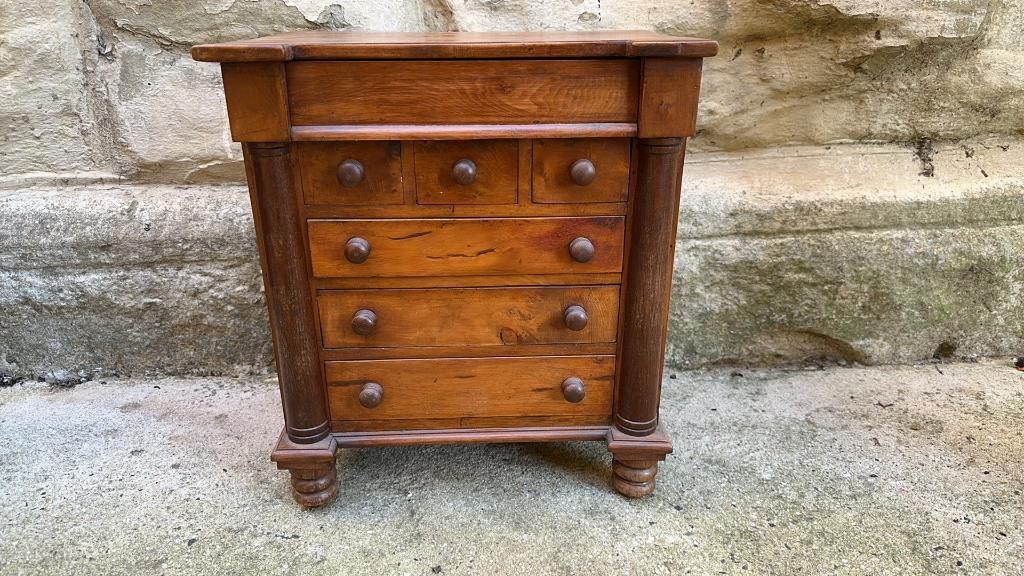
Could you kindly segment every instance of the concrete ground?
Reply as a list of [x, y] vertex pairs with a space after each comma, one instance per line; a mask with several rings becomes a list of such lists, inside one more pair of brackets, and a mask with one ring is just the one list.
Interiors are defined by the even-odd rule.
[[286, 475], [268, 462], [269, 449], [282, 424], [274, 378], [125, 380], [87, 383], [65, 390], [31, 382], [0, 390], [0, 574], [530, 574], [1024, 574], [1024, 375], [1002, 361], [894, 368], [679, 373], [666, 380], [663, 414], [677, 450], [661, 468], [656, 495], [640, 501], [626, 501], [609, 489], [609, 457], [601, 443], [372, 449], [342, 452], [339, 459], [340, 498], [325, 510], [301, 511], [291, 501]]

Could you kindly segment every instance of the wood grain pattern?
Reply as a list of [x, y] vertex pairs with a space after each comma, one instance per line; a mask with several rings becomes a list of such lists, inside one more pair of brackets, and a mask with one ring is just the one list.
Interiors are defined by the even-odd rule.
[[[626, 202], [630, 169], [630, 152], [631, 144], [628, 139], [600, 139], [578, 138], [574, 139], [547, 139], [535, 140], [533, 144], [533, 177], [532, 196], [534, 203]], [[576, 185], [571, 178], [570, 169], [574, 162], [581, 159], [590, 160], [595, 166], [597, 175], [593, 182], [585, 186]]]
[[[323, 291], [318, 298], [322, 328], [323, 345], [328, 348], [371, 348], [465, 346], [490, 346], [503, 348], [534, 344], [613, 342], [616, 336], [618, 304], [618, 286], [581, 286], [577, 287], [557, 287]], [[574, 305], [583, 306], [588, 316], [586, 327], [578, 331], [568, 329], [563, 319], [563, 310]], [[376, 324], [371, 333], [364, 336], [355, 332], [352, 325], [353, 314], [362, 309], [374, 311]]]
[[608, 122], [603, 123], [547, 124], [456, 124], [452, 125], [408, 124], [391, 125], [387, 124], [315, 126], [295, 126], [291, 128], [292, 141], [310, 141], [417, 140], [462, 140], [591, 137], [627, 137], [636, 136], [637, 124], [630, 122]]
[[613, 486], [621, 494], [630, 498], [636, 498], [648, 495], [654, 491], [658, 465], [674, 448], [663, 425], [659, 423], [655, 430], [644, 436], [633, 436], [613, 427], [608, 431], [607, 442], [608, 449], [613, 455]]
[[[315, 143], [307, 142], [295, 144], [303, 189], [305, 203], [315, 205], [377, 205], [402, 204], [404, 200], [402, 181], [402, 168], [401, 147], [399, 142], [335, 142]], [[344, 186], [338, 181], [337, 168], [340, 163], [353, 158], [361, 163], [365, 171], [364, 179], [356, 186]]]
[[338, 446], [333, 436], [329, 435], [314, 443], [306, 444], [298, 444], [289, 439], [287, 432], [283, 431], [271, 455], [271, 460], [275, 462], [279, 469], [286, 469], [290, 471], [293, 498], [303, 507], [310, 508], [323, 506], [331, 502], [337, 494], [337, 485], [335, 457]]
[[271, 61], [355, 59], [514, 58], [586, 57], [599, 58], [660, 56], [671, 57], [712, 57], [718, 52], [718, 43], [711, 40], [671, 36], [650, 31], [628, 30], [575, 32], [552, 31], [538, 32], [415, 32], [411, 33], [306, 31], [285, 33], [253, 39], [194, 46], [191, 52], [193, 59], [213, 62], [266, 60]]
[[653, 492], [657, 468], [672, 446], [658, 418], [684, 138], [694, 134], [702, 57], [717, 53], [716, 42], [641, 32], [495, 33], [357, 33], [302, 32], [193, 48], [198, 60], [222, 61], [232, 135], [243, 144], [287, 426], [272, 458], [291, 473], [294, 498], [304, 506], [322, 506], [337, 494], [336, 448], [444, 443], [605, 440], [613, 455], [612, 484], [623, 495], [636, 498]]
[[[313, 272], [316, 277], [376, 277], [403, 276], [598, 273], [619, 272], [621, 267], [624, 221], [623, 217], [585, 217], [581, 218], [538, 218], [391, 220], [311, 220], [308, 225], [309, 240]], [[370, 242], [371, 254], [363, 264], [352, 264], [344, 258], [344, 245], [352, 237], [361, 237]], [[590, 238], [596, 247], [596, 256], [587, 263], [577, 263], [571, 259], [568, 248], [573, 239], [583, 236]]]
[[[397, 430], [376, 427], [373, 421], [354, 423], [340, 422], [338, 431], [333, 435], [339, 447], [350, 448], [363, 448], [387, 446], [487, 443], [516, 443], [582, 441], [599, 441], [606, 436], [607, 427], [599, 423], [592, 423], [579, 425], [567, 424], [556, 426], [530, 427], [530, 423], [536, 419], [519, 417], [511, 422], [507, 419], [480, 419], [477, 427], [458, 427], [459, 420], [429, 421], [425, 424], [439, 429], [404, 428]], [[371, 431], [345, 431], [349, 425], [368, 427]], [[579, 418], [581, 422], [600, 422], [600, 417], [587, 416]], [[487, 427], [493, 421], [504, 421], [507, 428]], [[380, 425], [403, 426], [408, 422], [392, 420]], [[411, 422], [410, 426], [424, 425], [420, 422]], [[568, 416], [556, 420], [571, 420]]]
[[[421, 204], [477, 204], [488, 205], [515, 204], [517, 200], [518, 180], [518, 140], [486, 140], [482, 141], [457, 141], [417, 142], [414, 146], [417, 202]], [[459, 160], [469, 160], [476, 165], [476, 176], [472, 183], [466, 185], [460, 184], [453, 178], [453, 167]]]
[[[470, 359], [466, 358], [327, 362], [325, 368], [332, 421], [415, 419], [427, 414], [436, 418], [587, 415], [610, 415], [614, 362], [614, 356], [571, 356], [567, 357], [488, 358]], [[569, 376], [577, 376], [586, 383], [586, 397], [579, 403], [568, 403], [562, 396], [561, 382]], [[358, 402], [358, 393], [367, 380], [383, 385], [383, 399], [379, 406], [368, 410]]]
[[696, 131], [696, 118], [701, 79], [702, 59], [690, 59], [647, 58], [643, 60], [642, 84], [639, 109], [638, 136], [642, 138], [683, 137], [693, 136]]
[[554, 60], [520, 61], [485, 60], [475, 61], [450, 60], [425, 62], [294, 62], [286, 64], [291, 120], [294, 125], [370, 124], [489, 124], [627, 122], [636, 122], [639, 68], [636, 60]]
[[[529, 202], [529, 185], [524, 183], [523, 202], [519, 204], [487, 205], [460, 204], [433, 205], [415, 204], [415, 184], [409, 184], [406, 196], [406, 205], [380, 205], [318, 206], [308, 205], [303, 208], [305, 216], [312, 219], [346, 218], [363, 219], [376, 219], [381, 218], [396, 219], [441, 218], [445, 217], [456, 218], [580, 216], [608, 216], [625, 215], [627, 205], [622, 203], [552, 204], [534, 204]], [[414, 182], [414, 176], [403, 175], [403, 182]], [[405, 174], [413, 174], [411, 168]]]
[[428, 347], [373, 348], [369, 347], [354, 348], [326, 348], [321, 351], [321, 359], [326, 360], [360, 360], [383, 359], [460, 357], [472, 358], [489, 357], [500, 351], [502, 356], [552, 356], [575, 355], [603, 355], [614, 354], [618, 351], [615, 342], [603, 342], [599, 343], [525, 344], [503, 347], [498, 350], [492, 345], [481, 346], [447, 345]]
[[487, 287], [549, 285], [574, 285], [621, 284], [621, 273], [594, 273], [592, 274], [552, 274], [461, 276], [389, 277], [361, 278], [334, 277], [330, 278], [314, 278], [311, 283], [318, 289], [348, 289], [371, 288], [377, 289], [398, 288]]
[[[333, 421], [332, 426], [333, 437], [354, 440], [386, 437], [407, 439], [403, 444], [426, 443], [427, 438], [434, 438], [437, 443], [502, 442], [528, 442], [562, 440], [603, 440], [607, 438], [609, 427], [607, 415], [562, 415], [556, 416], [476, 417], [438, 419], [434, 418], [346, 421]], [[441, 439], [446, 432], [455, 432], [455, 436], [445, 440]], [[478, 436], [476, 440], [472, 439], [471, 433], [486, 434], [486, 440]], [[513, 436], [517, 430], [527, 434]], [[576, 435], [564, 437], [574, 431]]]
[[285, 83], [284, 66], [279, 63], [226, 63], [221, 66], [224, 89], [232, 140], [242, 142], [287, 142], [289, 138], [289, 115]]
[[266, 297], [274, 343], [275, 357], [284, 408], [287, 435], [295, 443], [314, 443], [326, 437], [328, 429], [323, 380], [318, 352], [319, 348], [312, 300], [304, 296], [310, 292], [307, 254], [302, 241], [303, 232], [291, 168], [290, 148], [288, 144], [253, 144], [244, 147], [248, 171], [250, 194], [253, 202], [264, 274]]
[[657, 429], [673, 266], [683, 160], [683, 141], [679, 139], [639, 140], [638, 153], [638, 167], [639, 179], [631, 216], [629, 247], [622, 312], [621, 358], [615, 420], [618, 429], [630, 435], [641, 436], [650, 434]]

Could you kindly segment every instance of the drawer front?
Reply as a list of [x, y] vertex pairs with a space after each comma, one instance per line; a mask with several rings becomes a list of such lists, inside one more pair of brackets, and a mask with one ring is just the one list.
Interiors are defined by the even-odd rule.
[[[614, 355], [602, 356], [571, 356], [504, 358], [463, 358], [326, 362], [325, 366], [332, 421], [536, 416], [608, 415], [611, 411], [614, 376]], [[577, 402], [567, 400], [562, 384], [572, 377], [583, 381], [583, 398]], [[381, 394], [366, 393], [368, 383], [377, 383]], [[360, 400], [361, 392], [369, 405], [378, 399], [376, 406], [366, 407]]]
[[630, 139], [542, 139], [534, 141], [532, 157], [533, 189], [532, 196], [534, 203], [626, 202], [628, 192], [630, 165]]
[[417, 199], [418, 204], [515, 204], [517, 200], [518, 176], [518, 140], [491, 140], [487, 141], [459, 141], [417, 142], [414, 146]]
[[637, 122], [639, 61], [627, 59], [603, 59], [599, 60], [449, 60], [427, 61], [299, 61], [286, 63], [287, 86], [291, 119], [293, 125], [438, 124], [512, 124], [610, 122]]
[[[309, 220], [308, 229], [312, 267], [315, 277], [415, 277], [438, 276], [617, 273], [621, 271], [624, 234], [624, 217], [607, 217], [452, 219], [378, 220]], [[582, 255], [591, 255], [586, 261], [576, 261]]]
[[323, 290], [318, 297], [323, 343], [326, 348], [474, 346], [511, 346], [528, 344], [583, 343], [614, 343], [616, 336], [619, 286], [588, 286], [578, 287], [479, 288], [380, 290]]
[[358, 205], [403, 204], [401, 144], [397, 142], [369, 142], [330, 142], [296, 143], [304, 200], [307, 205]]

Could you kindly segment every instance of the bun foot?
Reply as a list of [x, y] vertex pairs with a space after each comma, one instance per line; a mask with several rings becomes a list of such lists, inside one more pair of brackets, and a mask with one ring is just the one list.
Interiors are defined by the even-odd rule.
[[613, 469], [612, 482], [615, 489], [621, 494], [630, 498], [639, 498], [653, 493], [659, 462], [665, 459], [666, 455], [672, 452], [672, 445], [663, 426], [659, 425], [652, 434], [639, 437], [626, 434], [614, 428], [610, 430], [607, 438], [608, 448], [613, 454]]
[[314, 508], [323, 506], [331, 502], [337, 496], [337, 481], [336, 468], [332, 465], [308, 469], [290, 469], [291, 476], [292, 494], [296, 502], [305, 508]]
[[655, 488], [655, 478], [657, 471], [657, 460], [647, 461], [631, 461], [625, 462], [613, 459], [613, 486], [622, 495], [632, 498], [637, 498], [651, 494]]
[[335, 463], [337, 447], [335, 439], [330, 435], [315, 443], [301, 444], [291, 441], [283, 431], [270, 459], [276, 462], [279, 469], [286, 469], [290, 471], [293, 499], [304, 508], [314, 508], [328, 505], [337, 495], [337, 477]]

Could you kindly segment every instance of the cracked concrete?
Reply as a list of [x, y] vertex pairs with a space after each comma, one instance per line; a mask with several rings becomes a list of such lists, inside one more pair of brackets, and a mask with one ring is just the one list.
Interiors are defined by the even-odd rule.
[[0, 390], [0, 570], [5, 574], [291, 574], [308, 571], [354, 574], [995, 574], [1020, 575], [1024, 546], [1024, 431], [1024, 375], [1003, 362], [793, 371], [683, 372], [666, 377], [662, 414], [677, 448], [660, 470], [657, 493], [643, 501], [625, 501], [609, 488], [609, 456], [601, 443], [467, 446], [349, 450], [339, 454], [340, 498], [325, 510], [301, 511], [291, 502], [286, 474], [273, 468], [267, 453], [282, 423], [274, 378], [122, 380], [86, 383], [66, 391], [31, 382]]

